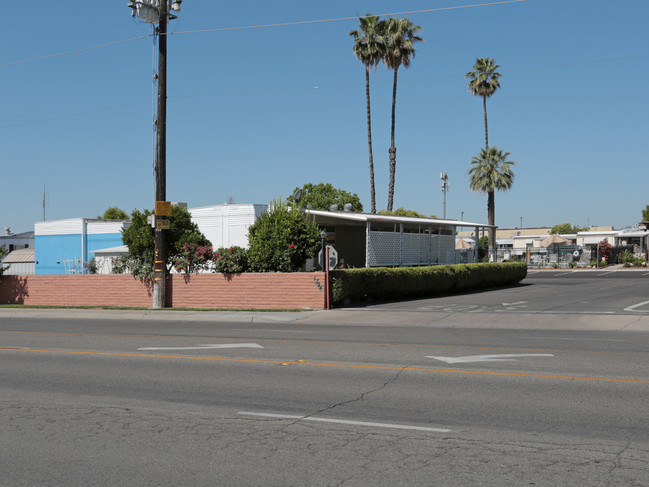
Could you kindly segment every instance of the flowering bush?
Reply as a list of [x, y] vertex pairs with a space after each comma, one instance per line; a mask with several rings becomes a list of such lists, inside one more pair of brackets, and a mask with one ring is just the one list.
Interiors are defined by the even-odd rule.
[[209, 269], [213, 260], [214, 256], [213, 250], [211, 246], [200, 246], [194, 243], [184, 243], [177, 254], [173, 255], [171, 260], [174, 268], [180, 273], [184, 273], [188, 274], [193, 273], [197, 273], [201, 271]]
[[604, 261], [608, 264], [610, 260], [610, 253], [612, 246], [606, 240], [602, 240], [599, 244], [600, 257], [602, 261]]
[[220, 273], [241, 273], [249, 270], [248, 258], [246, 249], [234, 245], [233, 247], [219, 248], [213, 256], [214, 268], [215, 272]]

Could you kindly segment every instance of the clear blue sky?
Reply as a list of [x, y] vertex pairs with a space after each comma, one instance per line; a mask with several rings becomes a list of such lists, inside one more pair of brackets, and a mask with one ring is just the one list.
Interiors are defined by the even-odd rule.
[[[512, 191], [496, 194], [496, 224], [505, 227], [545, 226], [561, 223], [625, 226], [637, 223], [649, 198], [649, 100], [645, 94], [649, 71], [648, 0], [529, 0], [516, 3], [409, 14], [424, 39], [409, 70], [400, 69], [396, 127], [397, 165], [395, 205], [442, 217], [443, 200], [438, 173], [448, 172], [447, 217], [486, 223], [486, 195], [469, 191], [467, 172], [471, 159], [484, 145], [482, 102], [468, 93], [465, 75], [478, 57], [492, 57], [501, 67], [501, 89], [488, 102], [490, 143], [511, 153], [516, 175]], [[171, 22], [169, 42], [167, 200], [187, 202], [191, 207], [225, 203], [231, 195], [236, 203], [267, 203], [308, 182], [328, 182], [359, 195], [368, 212], [370, 207], [363, 65], [353, 56], [349, 31], [358, 26], [358, 19], [199, 33], [182, 32], [340, 18], [487, 3], [476, 0], [341, 1], [221, 2], [210, 0], [184, 0], [178, 19]], [[83, 2], [33, 0], [29, 2], [4, 2], [0, 30], [0, 149], [0, 226], [27, 232], [42, 216], [42, 185], [47, 184], [47, 219], [94, 217], [115, 204], [126, 211], [153, 207], [152, 144], [152, 38], [147, 38], [29, 62], [22, 61], [149, 35], [148, 24], [133, 21], [125, 0]], [[388, 158], [392, 73], [381, 67], [372, 76], [373, 133], [378, 207], [383, 210], [387, 204]]]

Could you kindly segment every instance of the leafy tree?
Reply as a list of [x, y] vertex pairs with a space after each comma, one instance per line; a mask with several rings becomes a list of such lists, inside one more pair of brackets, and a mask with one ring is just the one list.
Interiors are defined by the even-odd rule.
[[365, 65], [365, 79], [366, 83], [365, 87], [366, 95], [369, 161], [370, 177], [371, 211], [372, 215], [376, 213], [376, 204], [372, 142], [371, 119], [370, 86], [370, 68], [376, 68], [384, 55], [386, 44], [384, 34], [384, 29], [385, 23], [380, 21], [378, 16], [373, 16], [369, 13], [364, 17], [360, 17], [360, 30], [352, 30], [348, 35], [354, 38], [353, 54]]
[[[308, 183], [301, 188], [296, 188], [294, 192], [300, 189], [302, 194], [299, 204], [299, 208], [305, 208], [309, 206], [314, 209], [328, 210], [330, 206], [336, 204], [342, 211], [344, 204], [351, 203], [353, 212], [363, 212], [363, 206], [357, 194], [340, 189], [334, 188], [332, 184], [328, 183], [320, 183], [316, 185]], [[287, 199], [291, 200], [292, 196]]]
[[295, 207], [290, 207], [281, 201], [272, 203], [270, 211], [263, 214], [249, 229], [249, 238], [248, 260], [252, 271], [259, 272], [294, 272], [300, 270], [308, 258], [315, 255], [320, 245], [320, 231], [316, 223]]
[[550, 234], [575, 234], [581, 231], [589, 230], [585, 227], [574, 226], [569, 223], [562, 223], [564, 224], [559, 224], [552, 227]]
[[[495, 225], [495, 190], [505, 191], [510, 189], [513, 184], [514, 174], [511, 166], [515, 165], [515, 162], [506, 160], [511, 153], [500, 150], [495, 145], [481, 150], [479, 155], [471, 159], [472, 168], [468, 172], [470, 179], [470, 189], [474, 192], [488, 193], [488, 221], [489, 225]], [[488, 232], [490, 244], [495, 245], [495, 229], [490, 227]]]
[[[3, 245], [0, 245], [0, 261], [9, 253], [5, 244], [1, 244]], [[0, 264], [0, 274], [1, 276], [4, 272], [6, 270], [10, 267], [7, 263], [6, 268], [4, 265]]]
[[114, 220], [128, 220], [129, 218], [128, 214], [123, 210], [115, 206], [107, 208], [102, 216], [98, 216], [97, 219]]
[[416, 34], [421, 31], [421, 27], [413, 24], [409, 19], [405, 18], [391, 18], [387, 20], [384, 27], [387, 44], [383, 57], [383, 61], [387, 68], [394, 70], [391, 122], [391, 145], [389, 151], [390, 158], [389, 169], [389, 186], [387, 210], [392, 211], [393, 205], [396, 165], [395, 128], [395, 116], [398, 70], [400, 66], [409, 67], [411, 62], [411, 58], [415, 58], [415, 53], [414, 44], [424, 40]]
[[646, 205], [646, 207], [643, 211], [642, 209], [642, 221], [644, 222], [648, 222], [649, 220], [649, 205]]
[[501, 67], [495, 64], [495, 60], [488, 58], [477, 58], [472, 71], [465, 74], [466, 78], [470, 78], [468, 85], [468, 91], [475, 96], [481, 96], [483, 100], [483, 104], [485, 131], [485, 148], [489, 148], [486, 100], [494, 94], [500, 87], [499, 79], [503, 76], [496, 70]]
[[[118, 262], [117, 270], [114, 265], [114, 272], [124, 271], [125, 266], [137, 277], [151, 277], [153, 273], [153, 259], [155, 247], [155, 231], [147, 221], [147, 217], [155, 213], [150, 210], [139, 211], [135, 208], [131, 214], [131, 224], [122, 233], [122, 242], [130, 248], [127, 258]], [[178, 206], [172, 206], [172, 213], [170, 219], [170, 228], [167, 232], [167, 256], [166, 261], [167, 269], [170, 269], [175, 255], [181, 252], [184, 244], [193, 244], [204, 247], [212, 246], [210, 242], [200, 231], [197, 225], [191, 221], [191, 216], [187, 210]]]
[[432, 215], [429, 217], [418, 212], [413, 210], [407, 210], [403, 208], [398, 208], [393, 211], [382, 210], [377, 213], [384, 215], [403, 216], [407, 217], [428, 218], [436, 218], [436, 216]]

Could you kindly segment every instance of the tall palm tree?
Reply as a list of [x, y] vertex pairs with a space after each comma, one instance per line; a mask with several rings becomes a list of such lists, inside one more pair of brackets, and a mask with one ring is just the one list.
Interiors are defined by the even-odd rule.
[[371, 213], [376, 214], [376, 197], [374, 177], [374, 170], [372, 146], [370, 89], [370, 68], [376, 68], [381, 60], [385, 49], [385, 40], [383, 36], [383, 23], [379, 21], [379, 17], [368, 14], [364, 17], [360, 17], [360, 30], [353, 30], [348, 34], [355, 39], [353, 49], [354, 55], [365, 65], [366, 91], [367, 113], [368, 141], [370, 177], [371, 205]]
[[[472, 158], [470, 171], [468, 171], [470, 188], [474, 192], [478, 192], [487, 193], [488, 197], [488, 221], [489, 225], [495, 225], [495, 190], [508, 191], [513, 184], [514, 174], [511, 166], [516, 165], [515, 162], [506, 160], [511, 153], [500, 150], [495, 146], [491, 146], [481, 150], [479, 155]], [[492, 226], [489, 230], [489, 246], [495, 250], [495, 230]]]
[[396, 162], [395, 131], [395, 116], [398, 70], [401, 65], [407, 68], [410, 66], [411, 58], [415, 58], [415, 53], [414, 44], [424, 40], [416, 34], [421, 30], [421, 26], [416, 26], [407, 18], [389, 18], [385, 23], [385, 31], [387, 47], [383, 57], [383, 61], [386, 66], [394, 71], [391, 126], [391, 145], [389, 150], [390, 160], [389, 168], [390, 172], [388, 201], [387, 210], [392, 212], [393, 208], [394, 186], [395, 182]]
[[501, 67], [495, 64], [495, 60], [488, 58], [477, 58], [472, 71], [467, 73], [465, 77], [470, 79], [468, 86], [468, 91], [475, 96], [481, 96], [483, 99], [483, 104], [485, 131], [485, 148], [489, 148], [486, 100], [494, 94], [500, 87], [499, 79], [503, 76], [496, 70]]

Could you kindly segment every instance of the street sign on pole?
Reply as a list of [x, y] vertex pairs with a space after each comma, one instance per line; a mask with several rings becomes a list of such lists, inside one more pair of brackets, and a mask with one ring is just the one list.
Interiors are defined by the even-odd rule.
[[155, 206], [155, 212], [156, 216], [165, 216], [170, 217], [171, 215], [171, 202], [167, 201], [156, 201]]

